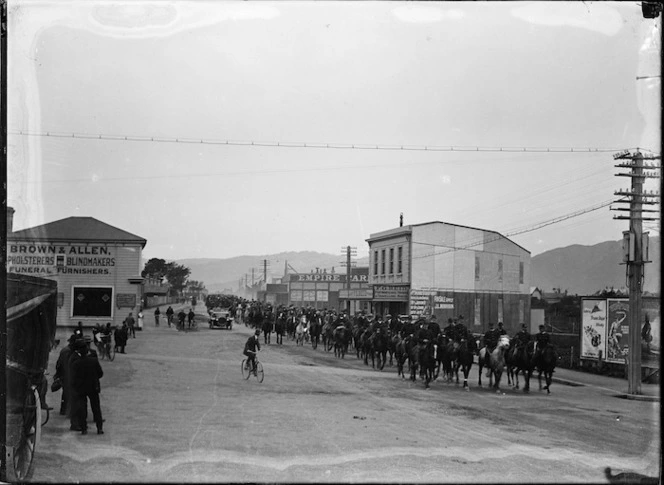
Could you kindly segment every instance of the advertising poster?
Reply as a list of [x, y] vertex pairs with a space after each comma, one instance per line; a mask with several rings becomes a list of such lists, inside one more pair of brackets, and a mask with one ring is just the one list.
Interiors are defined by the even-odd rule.
[[629, 313], [629, 301], [609, 299], [607, 300], [608, 312], [608, 325], [606, 337], [607, 339], [606, 345], [607, 345], [606, 362], [624, 363], [627, 355], [628, 349]]
[[607, 317], [606, 304], [606, 300], [582, 300], [582, 324], [581, 347], [581, 359], [599, 359], [599, 352], [601, 351], [603, 356], [606, 356], [606, 321]]
[[641, 324], [642, 328], [641, 333], [642, 359], [644, 361], [649, 360], [658, 361], [661, 347], [660, 340], [661, 323], [660, 310], [660, 301], [656, 298], [644, 298], [642, 301], [642, 316], [643, 320]]

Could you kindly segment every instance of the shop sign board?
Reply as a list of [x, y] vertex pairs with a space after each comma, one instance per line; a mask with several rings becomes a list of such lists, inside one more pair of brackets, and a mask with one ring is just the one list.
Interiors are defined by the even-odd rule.
[[339, 298], [347, 300], [371, 300], [373, 297], [373, 288], [358, 288], [354, 289], [343, 289], [339, 291]]
[[598, 360], [600, 351], [606, 357], [606, 327], [607, 309], [606, 300], [582, 300], [582, 325], [581, 348], [581, 358]]
[[121, 308], [125, 307], [128, 308], [134, 308], [136, 305], [136, 294], [118, 293], [116, 296], [116, 307]]
[[[319, 273], [311, 273], [309, 274], [296, 274], [290, 275], [290, 282], [319, 282], [342, 283], [348, 282], [345, 274]], [[368, 283], [368, 274], [363, 274], [351, 274], [350, 281], [354, 283]]]
[[375, 301], [408, 301], [409, 297], [409, 286], [405, 285], [373, 285], [374, 294], [373, 297]]
[[31, 242], [24, 243], [11, 243], [7, 245], [7, 268], [9, 272], [21, 274], [30, 274], [43, 277], [56, 276], [62, 274], [98, 275], [103, 276], [112, 274], [112, 270], [116, 263], [116, 259], [112, 249], [104, 245], [95, 245], [75, 244], [71, 245]]

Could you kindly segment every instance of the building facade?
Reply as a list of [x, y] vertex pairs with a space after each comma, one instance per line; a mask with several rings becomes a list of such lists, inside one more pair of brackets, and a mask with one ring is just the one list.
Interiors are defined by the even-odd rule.
[[340, 310], [346, 310], [350, 303], [350, 313], [364, 309], [368, 309], [370, 299], [364, 296], [370, 289], [369, 282], [368, 267], [351, 268], [351, 274], [349, 280], [345, 273], [318, 272], [294, 274], [289, 274], [284, 277], [288, 284], [289, 292], [289, 303], [297, 307], [312, 307], [317, 309]]
[[530, 252], [496, 232], [435, 221], [428, 223], [404, 226], [372, 234], [367, 240], [370, 252], [369, 282], [373, 289], [372, 310], [378, 314], [404, 314], [416, 317], [423, 315], [435, 315], [438, 322], [444, 323], [449, 318], [464, 316], [465, 323], [472, 332], [484, 332], [490, 323], [503, 322], [508, 332], [515, 333], [522, 323], [530, 323]]
[[142, 263], [142, 251], [146, 243], [145, 239], [109, 225], [91, 217], [72, 217], [28, 229], [12, 232], [12, 218], [8, 208], [7, 271], [11, 273], [26, 274], [55, 280], [58, 286], [57, 305], [57, 326], [62, 327], [74, 327], [81, 321], [85, 327], [109, 323], [119, 326], [131, 311], [136, 316], [141, 304], [143, 279], [140, 275]]

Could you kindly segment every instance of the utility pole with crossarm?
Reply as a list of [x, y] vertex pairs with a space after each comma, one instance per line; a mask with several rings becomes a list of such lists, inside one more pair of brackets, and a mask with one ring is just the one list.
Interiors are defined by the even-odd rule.
[[627, 150], [614, 155], [614, 160], [631, 160], [615, 165], [619, 168], [630, 170], [615, 175], [631, 177], [631, 189], [615, 191], [615, 194], [623, 197], [615, 203], [629, 203], [629, 208], [611, 206], [611, 210], [622, 211], [629, 211], [629, 216], [616, 215], [613, 219], [625, 219], [630, 221], [630, 230], [623, 233], [623, 262], [627, 267], [627, 274], [629, 286], [629, 320], [628, 343], [628, 394], [641, 395], [641, 332], [642, 288], [644, 276], [644, 265], [648, 262], [648, 233], [642, 233], [642, 221], [647, 220], [659, 220], [642, 214], [659, 212], [656, 208], [644, 209], [644, 205], [654, 208], [659, 202], [660, 193], [652, 191], [648, 192], [643, 189], [644, 181], [649, 178], [660, 178], [660, 165], [649, 160], [659, 160], [662, 156], [643, 155], [638, 149], [633, 155]]

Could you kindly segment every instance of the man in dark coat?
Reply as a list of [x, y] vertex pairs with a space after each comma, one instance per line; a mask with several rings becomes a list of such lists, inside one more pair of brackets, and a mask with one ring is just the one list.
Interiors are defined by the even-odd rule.
[[73, 349], [68, 361], [70, 381], [69, 393], [70, 409], [70, 430], [75, 431], [82, 431], [82, 425], [80, 422], [80, 396], [74, 383], [74, 366], [87, 352], [87, 344], [84, 338], [77, 337], [73, 343]]
[[167, 319], [168, 326], [170, 327], [172, 323], [174, 314], [174, 311], [170, 305], [166, 311]]
[[116, 352], [125, 354], [125, 348], [128, 338], [128, 331], [126, 326], [127, 325], [123, 323], [121, 328], [119, 329], [116, 328], [114, 332], [115, 348]]
[[60, 352], [55, 369], [54, 380], [59, 379], [62, 385], [62, 389], [60, 411], [59, 410], [60, 415], [65, 415], [70, 416], [71, 408], [71, 402], [70, 398], [71, 390], [71, 381], [70, 374], [69, 359], [74, 349], [74, 336], [72, 335], [69, 339], [67, 344]]
[[103, 422], [99, 399], [100, 385], [99, 379], [104, 375], [96, 353], [84, 347], [81, 351], [81, 357], [73, 362], [72, 367], [72, 381], [73, 387], [78, 397], [77, 421], [82, 434], [87, 434], [87, 403], [89, 399], [98, 434], [103, 434]]

